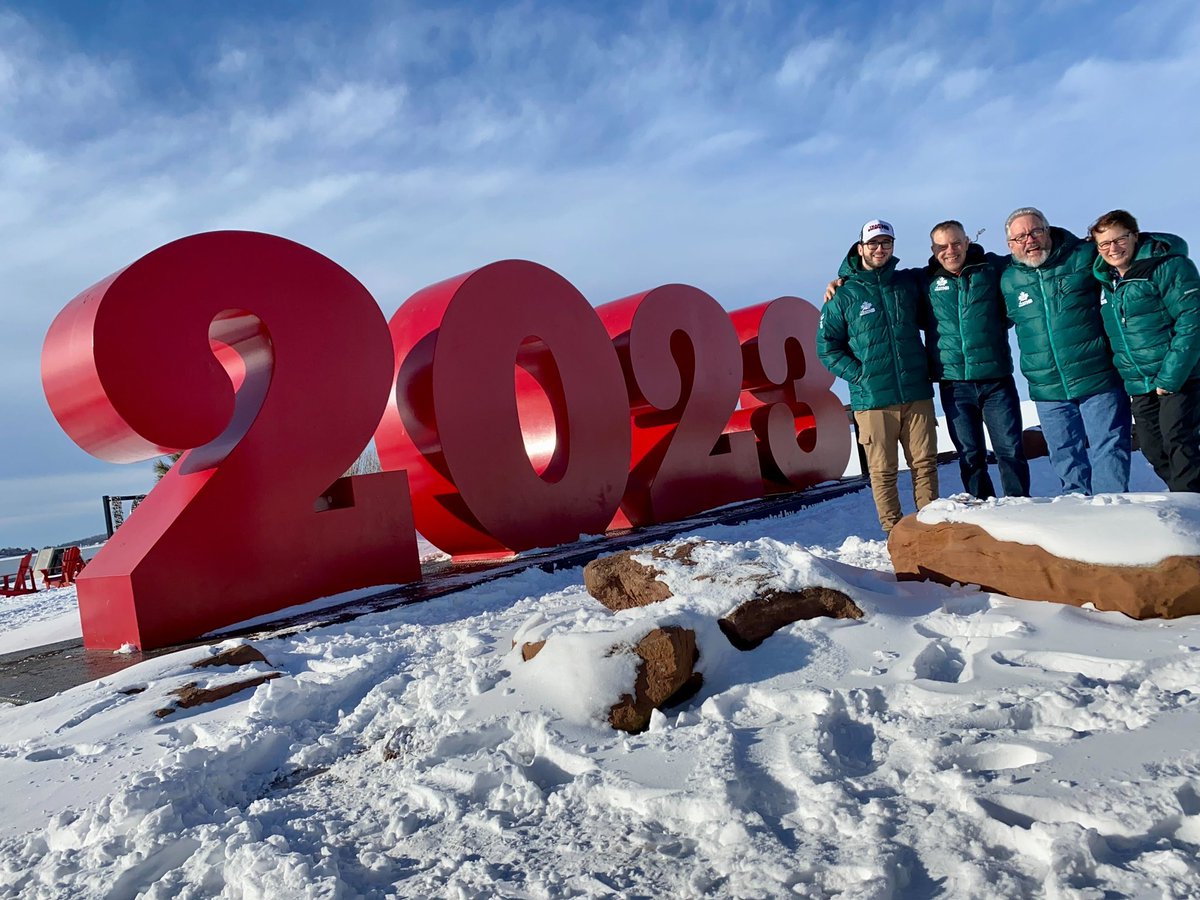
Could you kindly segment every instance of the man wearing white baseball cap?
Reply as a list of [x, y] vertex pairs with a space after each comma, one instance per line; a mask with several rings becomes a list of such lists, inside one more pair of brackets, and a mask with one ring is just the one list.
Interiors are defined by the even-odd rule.
[[920, 336], [919, 313], [923, 286], [916, 270], [897, 270], [897, 259], [893, 254], [895, 233], [889, 222], [875, 218], [862, 226], [859, 240], [851, 248], [838, 274], [846, 281], [822, 310], [817, 341], [818, 356], [829, 370], [848, 382], [859, 438], [866, 457], [875, 503], [883, 531], [888, 534], [903, 515], [897, 487], [899, 444], [911, 470], [915, 505], [918, 510], [938, 497], [936, 422], [926, 352]]

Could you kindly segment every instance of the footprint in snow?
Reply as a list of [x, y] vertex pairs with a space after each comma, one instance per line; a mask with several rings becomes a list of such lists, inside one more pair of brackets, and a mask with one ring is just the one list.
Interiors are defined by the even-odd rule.
[[1127, 678], [1142, 669], [1144, 664], [1139, 660], [1126, 660], [1097, 657], [1060, 651], [999, 651], [992, 654], [992, 660], [1003, 665], [1036, 668], [1047, 672], [1071, 675], [1081, 675], [1086, 678], [1107, 681], [1119, 681]]
[[964, 748], [957, 748], [944, 754], [939, 761], [943, 768], [955, 768], [968, 772], [990, 772], [1017, 768], [1046, 761], [1052, 758], [1050, 754], [1022, 744], [992, 743]]
[[935, 640], [926, 645], [913, 660], [913, 670], [916, 678], [949, 683], [957, 683], [961, 680], [966, 664], [961, 652], [946, 640]]

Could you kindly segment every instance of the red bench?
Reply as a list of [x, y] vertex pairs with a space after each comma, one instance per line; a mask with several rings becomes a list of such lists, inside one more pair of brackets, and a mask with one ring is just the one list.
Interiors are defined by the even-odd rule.
[[33, 593], [38, 590], [34, 582], [33, 572], [31, 564], [33, 553], [29, 552], [22, 558], [15, 574], [3, 576], [3, 584], [0, 588], [0, 595], [8, 597]]
[[47, 588], [66, 586], [72, 584], [85, 564], [82, 557], [80, 546], [72, 546], [64, 549], [61, 561], [60, 570], [52, 575], [50, 569], [42, 569], [43, 581]]

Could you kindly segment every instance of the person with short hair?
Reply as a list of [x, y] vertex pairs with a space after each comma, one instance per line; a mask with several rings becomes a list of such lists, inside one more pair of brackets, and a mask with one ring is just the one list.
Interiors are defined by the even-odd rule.
[[824, 305], [818, 326], [817, 353], [829, 371], [848, 382], [859, 442], [864, 448], [876, 509], [885, 535], [903, 516], [897, 485], [899, 444], [911, 469], [913, 494], [917, 510], [938, 497], [936, 420], [932, 400], [933, 392], [919, 326], [921, 285], [914, 271], [897, 271], [892, 225], [877, 218], [866, 223], [842, 266], [843, 284], [832, 299]]
[[986, 252], [968, 238], [960, 221], [951, 219], [936, 224], [930, 232], [932, 254], [925, 269], [927, 320], [926, 340], [931, 378], [939, 382], [939, 392], [949, 434], [959, 456], [959, 466], [964, 489], [981, 500], [997, 496], [988, 470], [985, 425], [995, 454], [1004, 496], [1030, 496], [1030, 472], [1023, 448], [1020, 402], [1013, 374], [1012, 356], [1008, 339], [1009, 323], [1000, 289], [1000, 277], [1010, 258]]
[[1135, 217], [1120, 208], [1101, 215], [1089, 229], [1098, 251], [1092, 272], [1101, 285], [1099, 307], [1116, 366], [1131, 397], [1132, 414], [1141, 451], [1171, 491], [1200, 491], [1200, 325], [1200, 274], [1188, 255], [1187, 243], [1175, 234], [1140, 232]]
[[1014, 322], [1020, 351], [1020, 365], [1037, 408], [1052, 466], [1061, 480], [1063, 493], [1124, 492], [1128, 490], [1131, 443], [1130, 403], [1113, 362], [1099, 307], [1099, 285], [1092, 273], [1097, 246], [1049, 223], [1043, 213], [1034, 207], [1020, 207], [1009, 215], [1004, 228], [1013, 259], [1000, 278], [1008, 316]]

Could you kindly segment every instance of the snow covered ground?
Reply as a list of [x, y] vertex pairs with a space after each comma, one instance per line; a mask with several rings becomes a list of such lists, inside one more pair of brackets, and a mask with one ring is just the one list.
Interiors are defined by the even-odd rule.
[[[1148, 621], [954, 588], [895, 582], [867, 490], [788, 516], [696, 533], [719, 542], [730, 566], [752, 554], [771, 558], [785, 579], [828, 579], [843, 586], [867, 614], [862, 620], [823, 620], [789, 626], [752, 651], [709, 650], [702, 692], [635, 737], [615, 732], [592, 716], [610, 700], [589, 694], [586, 651], [554, 671], [550, 655], [522, 664], [511, 639], [543, 624], [592, 632], [680, 609], [602, 613], [582, 588], [581, 570], [529, 571], [432, 601], [312, 632], [255, 642], [271, 665], [195, 670], [189, 664], [214, 650], [200, 647], [149, 661], [33, 705], [0, 709], [0, 896], [21, 898], [562, 897], [1192, 897], [1200, 895], [1200, 621]], [[69, 589], [0, 603], [4, 648], [69, 636], [75, 596]], [[273, 671], [283, 676], [214, 704], [155, 717], [183, 683], [219, 684]], [[1137, 456], [1133, 490], [1162, 488]], [[1034, 462], [1035, 494], [1053, 493], [1049, 467]], [[943, 495], [958, 487], [956, 466], [942, 467]]]

